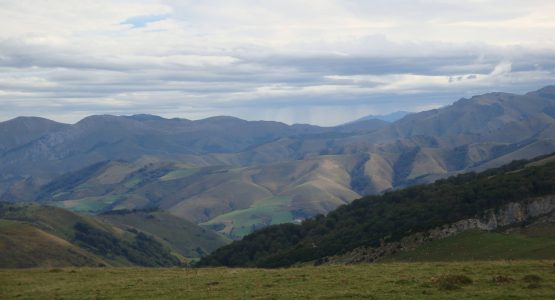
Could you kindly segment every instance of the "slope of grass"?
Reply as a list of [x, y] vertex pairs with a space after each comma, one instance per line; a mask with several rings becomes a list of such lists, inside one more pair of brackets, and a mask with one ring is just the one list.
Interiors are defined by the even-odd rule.
[[16, 221], [0, 220], [0, 268], [30, 267], [75, 266], [93, 266], [106, 265], [105, 261], [73, 245], [65, 240], [26, 223]]
[[136, 212], [104, 214], [97, 217], [100, 219], [125, 230], [130, 229], [135, 229], [157, 237], [180, 254], [189, 258], [197, 258], [218, 248], [228, 243], [228, 239], [213, 232], [207, 229], [202, 228], [186, 220], [162, 211], [146, 212], [136, 211]]
[[51, 202], [51, 204], [60, 207], [72, 210], [72, 211], [79, 212], [95, 213], [99, 212], [103, 210], [107, 207], [116, 202], [121, 197], [118, 195], [107, 195], [109, 196], [93, 197], [87, 197], [79, 199]]
[[549, 237], [532, 237], [521, 234], [512, 234], [476, 231], [468, 231], [452, 237], [427, 243], [411, 251], [399, 253], [383, 260], [385, 261], [460, 261], [483, 260], [516, 259], [555, 259], [555, 238]]
[[179, 179], [184, 178], [190, 176], [194, 174], [199, 170], [195, 168], [189, 168], [187, 169], [179, 169], [172, 171], [161, 177], [160, 178], [161, 181], [167, 181]]
[[289, 209], [291, 202], [291, 197], [277, 196], [267, 199], [265, 199], [255, 203], [250, 207], [246, 209], [236, 210], [219, 216], [201, 225], [206, 226], [212, 226], [222, 224], [227, 227], [227, 233], [224, 229], [225, 234], [226, 234], [233, 238], [240, 238], [250, 233], [258, 228], [266, 226], [292, 222], [293, 220], [293, 216]]
[[493, 262], [432, 263], [395, 263], [349, 266], [310, 267], [281, 269], [233, 269], [223, 268], [201, 269], [145, 269], [139, 268], [65, 269], [0, 270], [0, 299], [61, 298], [84, 299], [108, 298], [141, 299], [423, 299], [551, 299], [555, 293], [555, 270], [551, 261], [497, 261]]
[[11, 257], [12, 267], [34, 267], [46, 265], [60, 266], [75, 265], [97, 265], [82, 262], [75, 259], [76, 254], [87, 257], [100, 257], [107, 265], [116, 266], [173, 266], [181, 264], [180, 260], [171, 254], [169, 249], [152, 237], [138, 232], [127, 232], [89, 216], [79, 214], [55, 207], [32, 204], [23, 205], [19, 204], [0, 203], [0, 220], [8, 225], [2, 226], [4, 247], [0, 249], [0, 257]]
[[90, 216], [82, 215], [60, 208], [35, 204], [20, 205], [4, 203], [0, 203], [0, 219], [10, 220], [24, 222], [30, 224], [66, 240], [73, 239], [75, 231], [73, 227], [76, 223], [81, 222], [89, 224], [99, 229], [106, 231], [113, 232], [113, 228], [106, 224], [99, 222]]

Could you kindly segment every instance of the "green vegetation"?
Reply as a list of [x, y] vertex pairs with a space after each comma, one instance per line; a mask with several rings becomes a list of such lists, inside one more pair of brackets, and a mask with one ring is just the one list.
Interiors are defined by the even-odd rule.
[[175, 216], [163, 211], [157, 211], [155, 208], [143, 210], [126, 210], [110, 211], [98, 216], [98, 218], [106, 222], [124, 230], [135, 230], [143, 232], [158, 238], [160, 242], [167, 245], [184, 257], [191, 258], [197, 258], [211, 252], [220, 247], [229, 243], [228, 239], [207, 229], [198, 226], [184, 219]]
[[414, 250], [400, 253], [384, 259], [383, 261], [461, 261], [484, 260], [515, 259], [555, 259], [555, 238], [549, 237], [532, 237], [520, 234], [512, 234], [491, 232], [475, 231], [468, 231], [452, 237], [427, 243], [420, 246]]
[[24, 222], [7, 220], [0, 220], [0, 268], [42, 267], [61, 266], [97, 266], [106, 264], [102, 259], [74, 245], [59, 237]]
[[172, 171], [161, 177], [160, 178], [161, 181], [167, 181], [179, 179], [184, 178], [190, 176], [194, 174], [199, 170], [195, 168], [189, 168], [187, 169], [178, 169], [174, 171]]
[[37, 199], [41, 200], [49, 198], [49, 194], [56, 193], [63, 189], [73, 189], [84, 183], [91, 176], [99, 171], [109, 163], [105, 161], [103, 162], [96, 163], [76, 172], [71, 172], [63, 175], [41, 188], [41, 191], [37, 197]]
[[123, 184], [125, 188], [129, 189], [133, 188], [142, 182], [142, 179], [137, 177], [127, 180], [124, 184]]
[[236, 210], [219, 216], [207, 222], [199, 225], [213, 227], [221, 224], [225, 226], [229, 223], [228, 232], [222, 231], [232, 238], [240, 238], [260, 228], [270, 225], [289, 223], [293, 221], [293, 216], [289, 209], [291, 202], [291, 197], [278, 196], [259, 201], [255, 203], [250, 207], [246, 209]]
[[88, 268], [9, 270], [0, 270], [0, 299], [63, 298], [94, 299], [101, 298], [140, 299], [347, 299], [551, 299], [555, 293], [555, 271], [552, 261], [497, 261], [493, 262], [430, 263], [382, 263], [369, 265], [310, 267], [279, 269], [231, 269], [225, 268], [191, 269], [172, 268], [168, 269], [120, 268]]
[[0, 265], [8, 267], [66, 266], [70, 265], [81, 266], [131, 266], [135, 265], [144, 266], [173, 266], [180, 265], [181, 261], [171, 253], [170, 249], [151, 236], [141, 232], [123, 231], [90, 216], [81, 215], [58, 208], [33, 204], [27, 205], [0, 203]]
[[50, 204], [63, 208], [69, 209], [73, 211], [78, 212], [97, 213], [102, 211], [117, 201], [121, 198], [119, 195], [111, 195], [104, 197], [86, 197], [81, 199], [50, 202]]
[[510, 202], [553, 193], [555, 189], [555, 163], [525, 167], [529, 161], [516, 161], [504, 167], [487, 171], [479, 174], [469, 173], [437, 181], [432, 184], [416, 186], [375, 196], [368, 196], [341, 207], [327, 215], [306, 220], [300, 225], [287, 224], [268, 227], [247, 236], [242, 240], [221, 248], [200, 261], [199, 266], [236, 266], [281, 267], [320, 259], [329, 256], [341, 254], [361, 246], [378, 246], [381, 240], [395, 241], [411, 233], [424, 231], [448, 223], [471, 217], [487, 209], [496, 208]]
[[74, 225], [75, 233], [74, 241], [79, 245], [86, 249], [90, 250], [94, 253], [114, 260], [121, 256], [133, 263], [140, 266], [173, 266], [181, 264], [179, 259], [170, 254], [168, 250], [161, 244], [153, 238], [140, 232], [136, 234], [131, 242], [119, 239], [113, 235], [107, 232], [98, 229], [85, 223], [78, 222]]

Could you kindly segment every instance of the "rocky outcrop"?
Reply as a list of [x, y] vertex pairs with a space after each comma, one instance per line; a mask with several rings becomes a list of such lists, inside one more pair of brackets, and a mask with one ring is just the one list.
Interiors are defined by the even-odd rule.
[[333, 264], [348, 264], [366, 262], [375, 262], [387, 256], [400, 252], [412, 250], [421, 245], [427, 242], [438, 240], [453, 236], [468, 230], [479, 230], [490, 231], [513, 225], [542, 221], [551, 221], [555, 220], [555, 195], [534, 198], [519, 202], [513, 202], [496, 209], [490, 209], [483, 212], [474, 218], [464, 219], [456, 222], [431, 229], [427, 231], [415, 233], [407, 236], [398, 241], [392, 242], [382, 242], [379, 247], [360, 247], [346, 254], [326, 258], [320, 263]]

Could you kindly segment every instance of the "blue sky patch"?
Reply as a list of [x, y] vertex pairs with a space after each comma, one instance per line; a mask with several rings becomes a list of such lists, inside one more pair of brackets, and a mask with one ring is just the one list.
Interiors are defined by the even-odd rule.
[[165, 15], [150, 15], [136, 16], [129, 18], [122, 22], [120, 23], [123, 24], [128, 24], [132, 26], [134, 28], [140, 28], [145, 27], [150, 23], [161, 21], [166, 19], [170, 16], [167, 14], [163, 14]]

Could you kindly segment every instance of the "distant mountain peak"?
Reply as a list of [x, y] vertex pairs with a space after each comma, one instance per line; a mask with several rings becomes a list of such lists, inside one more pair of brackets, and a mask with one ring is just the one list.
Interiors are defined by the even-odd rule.
[[236, 117], [230, 116], [212, 116], [214, 117], [210, 117], [203, 119], [201, 119], [194, 122], [201, 122], [203, 123], [208, 122], [212, 123], [231, 122], [249, 122], [247, 121]]
[[379, 120], [391, 123], [401, 119], [406, 116], [413, 113], [406, 111], [395, 111], [397, 112], [392, 112], [387, 114], [379, 115], [369, 115], [346, 123], [341, 125], [348, 125], [359, 122], [363, 121], [374, 120]]
[[167, 120], [167, 119], [156, 115], [148, 114], [134, 114], [136, 115], [126, 116], [124, 117], [138, 121], [160, 121]]
[[4, 124], [15, 123], [25, 123], [34, 122], [49, 123], [54, 124], [67, 125], [66, 124], [50, 120], [45, 118], [32, 116], [20, 116], [12, 119], [1, 122], [0, 123], [6, 123]]
[[536, 91], [530, 92], [525, 95], [534, 96], [538, 96], [544, 98], [555, 100], [555, 85], [548, 85]]

